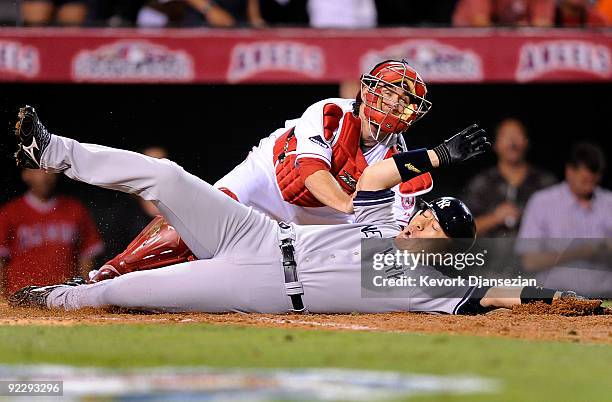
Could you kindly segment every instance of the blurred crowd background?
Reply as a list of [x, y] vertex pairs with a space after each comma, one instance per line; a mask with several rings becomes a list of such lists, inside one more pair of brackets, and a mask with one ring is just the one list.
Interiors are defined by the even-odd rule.
[[308, 26], [316, 28], [366, 28], [396, 26], [453, 26], [457, 27], [520, 26], [547, 27], [598, 27], [609, 26], [612, 21], [612, 0], [440, 0], [428, 1], [404, 0], [160, 0], [0, 0], [0, 21], [8, 25], [31, 26], [190, 27], [202, 26], [221, 27]]
[[[606, 162], [612, 133], [610, 83], [584, 84], [577, 82], [554, 84], [438, 84], [429, 86], [432, 112], [405, 135], [409, 147], [432, 146], [472, 122], [479, 122], [494, 138], [493, 153], [453, 171], [434, 174], [435, 189], [427, 197], [453, 195], [463, 198], [475, 214], [479, 237], [508, 238], [603, 238], [604, 246], [594, 249], [592, 244], [575, 248], [573, 258], [610, 257], [612, 230], [612, 196]], [[34, 102], [51, 131], [91, 142], [126, 148], [157, 157], [169, 157], [204, 179], [213, 182], [242, 161], [251, 147], [289, 119], [298, 117], [311, 103], [329, 97], [354, 95], [356, 82], [325, 85], [180, 85], [2, 84], [0, 119], [12, 125], [17, 105]], [[321, 28], [430, 27], [545, 27], [603, 29], [612, 24], [612, 0], [264, 0], [197, 0], [175, 1], [149, 0], [36, 0], [14, 1], [0, 0], [0, 20], [3, 26], [164, 27], [214, 27], [269, 28], [291, 26]], [[55, 283], [86, 272], [118, 254], [148, 223], [157, 212], [153, 206], [131, 197], [78, 184], [58, 176], [14, 168], [12, 158], [13, 140], [5, 136], [2, 140], [0, 212], [0, 285], [4, 295], [30, 283]], [[524, 271], [546, 271], [560, 262], [558, 256], [540, 256], [537, 260], [522, 262]], [[612, 289], [610, 269], [602, 270], [601, 287]], [[575, 272], [558, 279], [578, 288]], [[231, 132], [227, 132], [227, 120], [234, 122]], [[548, 283], [562, 289], [563, 283]]]

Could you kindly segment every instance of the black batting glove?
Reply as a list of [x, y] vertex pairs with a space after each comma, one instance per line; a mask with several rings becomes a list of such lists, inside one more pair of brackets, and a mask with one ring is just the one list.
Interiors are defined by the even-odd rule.
[[439, 160], [440, 166], [446, 166], [462, 162], [487, 151], [491, 145], [487, 137], [484, 129], [479, 128], [477, 124], [473, 124], [447, 140], [433, 149]]

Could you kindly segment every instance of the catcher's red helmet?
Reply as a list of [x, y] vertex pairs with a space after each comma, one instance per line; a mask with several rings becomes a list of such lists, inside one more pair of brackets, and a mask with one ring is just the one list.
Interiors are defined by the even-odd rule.
[[361, 80], [362, 89], [366, 89], [362, 100], [365, 106], [364, 111], [366, 117], [378, 126], [378, 133], [376, 133], [375, 138], [381, 133], [401, 133], [407, 130], [410, 125], [422, 117], [429, 111], [431, 104], [426, 98], [427, 90], [425, 83], [420, 76], [406, 61], [387, 60], [375, 66], [370, 73], [362, 75]]

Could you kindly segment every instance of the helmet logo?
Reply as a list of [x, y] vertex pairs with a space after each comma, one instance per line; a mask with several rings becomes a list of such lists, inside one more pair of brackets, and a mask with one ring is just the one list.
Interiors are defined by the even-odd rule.
[[446, 207], [450, 206], [451, 202], [451, 201], [447, 199], [444, 199], [437, 201], [436, 204], [440, 209], [444, 209]]

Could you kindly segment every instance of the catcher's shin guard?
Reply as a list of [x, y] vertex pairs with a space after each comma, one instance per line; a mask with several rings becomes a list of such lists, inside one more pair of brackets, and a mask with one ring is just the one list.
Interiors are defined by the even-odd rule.
[[156, 216], [131, 243], [127, 246], [126, 250], [107, 262], [98, 270], [89, 273], [89, 282], [93, 283], [112, 278], [130, 272], [148, 270], [194, 260], [196, 259], [192, 252], [182, 240], [174, 228], [161, 216]]

